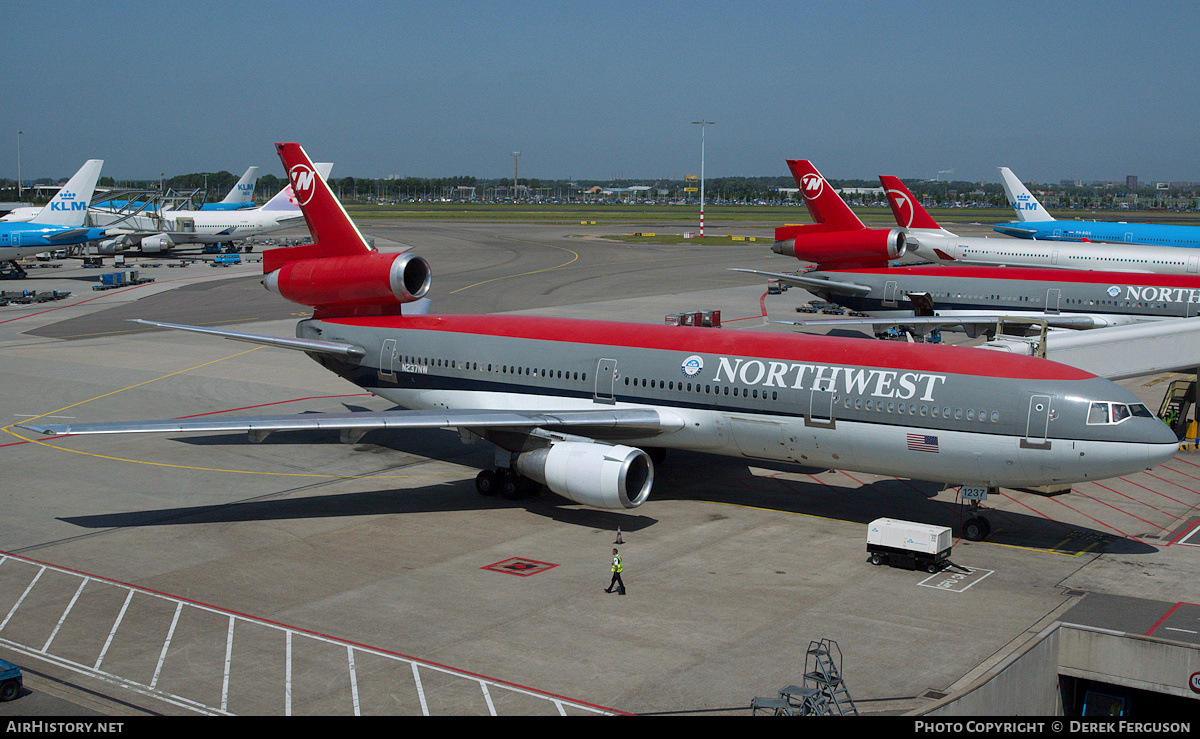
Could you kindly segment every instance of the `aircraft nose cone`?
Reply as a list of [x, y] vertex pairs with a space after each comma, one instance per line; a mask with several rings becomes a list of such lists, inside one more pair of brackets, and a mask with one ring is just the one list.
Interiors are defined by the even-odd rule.
[[1157, 420], [1146, 419], [1146, 422], [1154, 424], [1148, 434], [1149, 449], [1148, 454], [1148, 468], [1164, 464], [1175, 456], [1179, 449], [1179, 440], [1172, 429], [1164, 423]]

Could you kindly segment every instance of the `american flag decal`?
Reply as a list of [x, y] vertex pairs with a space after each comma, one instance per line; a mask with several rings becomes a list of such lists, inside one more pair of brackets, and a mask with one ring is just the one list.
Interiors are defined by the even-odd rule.
[[908, 433], [907, 436], [907, 446], [910, 451], [914, 451], [939, 453], [938, 436]]

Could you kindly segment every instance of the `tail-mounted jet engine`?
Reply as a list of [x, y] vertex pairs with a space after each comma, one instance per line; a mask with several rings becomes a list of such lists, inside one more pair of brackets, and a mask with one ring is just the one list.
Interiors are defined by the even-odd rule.
[[266, 275], [262, 281], [266, 288], [290, 301], [307, 306], [330, 310], [407, 303], [423, 298], [431, 286], [431, 268], [424, 258], [415, 255], [372, 252], [352, 256], [303, 259], [287, 263]]

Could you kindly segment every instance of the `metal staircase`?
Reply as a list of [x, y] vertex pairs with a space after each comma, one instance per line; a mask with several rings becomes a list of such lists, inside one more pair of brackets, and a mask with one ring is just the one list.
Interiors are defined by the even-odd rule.
[[830, 639], [823, 639], [819, 641], [811, 641], [806, 656], [806, 662], [802, 687], [814, 689], [818, 694], [813, 700], [813, 706], [820, 706], [824, 715], [858, 715], [857, 709], [841, 676], [842, 655], [837, 643]]

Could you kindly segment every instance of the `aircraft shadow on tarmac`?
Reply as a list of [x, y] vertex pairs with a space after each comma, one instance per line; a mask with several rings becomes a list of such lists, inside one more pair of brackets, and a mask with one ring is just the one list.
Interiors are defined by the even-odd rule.
[[[787, 512], [866, 525], [875, 518], [888, 517], [950, 527], [958, 537], [967, 507], [937, 498], [942, 484], [895, 478], [859, 482], [864, 476], [778, 463], [762, 462], [671, 450], [655, 471], [655, 486], [648, 502], [630, 511], [595, 509], [578, 505], [545, 490], [515, 500], [478, 495], [471, 479], [394, 489], [381, 477], [381, 490], [286, 498], [280, 492], [231, 503], [60, 518], [65, 522], [86, 528], [111, 528], [202, 523], [518, 508], [571, 525], [630, 532], [648, 529], [659, 522], [652, 514], [656, 500], [693, 500]], [[1146, 543], [1097, 530], [1007, 510], [985, 509], [992, 527], [988, 542], [1068, 553], [1146, 554], [1157, 550]], [[462, 445], [456, 434], [411, 430], [375, 430], [354, 446], [355, 453], [411, 455], [416, 462], [424, 458], [481, 469], [492, 465], [493, 455], [490, 444]], [[338, 445], [334, 431], [273, 433], [262, 445], [296, 445], [298, 449], [316, 444]], [[193, 445], [233, 446], [251, 444], [242, 434], [172, 438]], [[345, 480], [339, 477], [308, 485], [307, 490]], [[407, 464], [398, 458], [398, 469]]]

